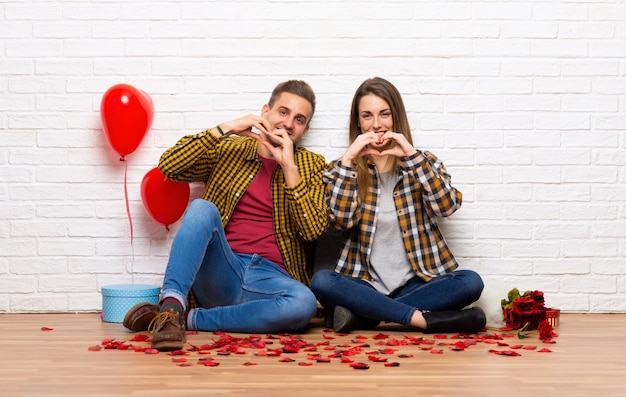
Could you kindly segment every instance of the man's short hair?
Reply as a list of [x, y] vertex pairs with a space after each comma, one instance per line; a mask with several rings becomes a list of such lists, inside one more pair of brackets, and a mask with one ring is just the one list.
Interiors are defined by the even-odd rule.
[[280, 95], [285, 92], [293, 94], [301, 97], [308, 101], [311, 105], [312, 111], [309, 119], [307, 123], [311, 120], [315, 111], [316, 103], [315, 93], [309, 84], [301, 80], [288, 80], [277, 85], [274, 89], [272, 93], [268, 104], [271, 108]]

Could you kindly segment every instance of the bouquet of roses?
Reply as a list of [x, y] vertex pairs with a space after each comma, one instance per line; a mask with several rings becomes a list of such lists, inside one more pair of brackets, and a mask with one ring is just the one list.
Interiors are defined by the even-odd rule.
[[506, 329], [513, 330], [521, 329], [526, 330], [531, 330], [538, 329], [540, 324], [547, 318], [543, 292], [539, 291], [526, 291], [522, 295], [516, 287], [508, 293], [507, 298], [501, 300], [501, 305], [503, 312], [503, 319], [506, 325]]

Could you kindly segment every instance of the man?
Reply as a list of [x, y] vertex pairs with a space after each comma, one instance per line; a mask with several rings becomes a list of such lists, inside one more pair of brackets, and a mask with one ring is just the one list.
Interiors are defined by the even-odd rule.
[[[306, 243], [320, 237], [329, 226], [322, 179], [326, 159], [296, 145], [308, 131], [315, 108], [315, 94], [306, 82], [291, 79], [276, 86], [267, 104], [262, 107], [260, 116], [248, 115], [223, 123], [195, 135], [185, 136], [163, 154], [159, 163], [160, 170], [171, 180], [190, 182], [201, 181], [206, 185], [204, 199], [194, 200], [187, 209], [178, 232], [173, 241], [164, 279], [159, 305], [141, 303], [130, 309], [122, 324], [134, 332], [149, 329], [152, 334], [152, 347], [161, 350], [181, 349], [186, 340], [185, 329], [194, 330], [257, 333], [269, 333], [295, 331], [306, 326], [317, 310], [317, 300], [309, 289], [310, 274], [306, 266]], [[198, 307], [189, 310], [188, 295], [192, 297]]]

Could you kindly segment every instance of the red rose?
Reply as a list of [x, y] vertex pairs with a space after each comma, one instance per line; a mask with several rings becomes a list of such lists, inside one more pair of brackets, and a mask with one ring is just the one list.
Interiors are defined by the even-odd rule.
[[546, 319], [546, 313], [543, 301], [543, 294], [539, 293], [534, 296], [523, 296], [515, 299], [512, 303], [512, 307], [505, 309], [503, 313], [507, 327], [511, 329], [518, 329], [523, 327], [528, 322], [527, 330], [537, 329], [540, 322]]
[[513, 309], [517, 314], [522, 316], [527, 315], [531, 315], [537, 312], [537, 306], [535, 301], [531, 298], [527, 297], [521, 297], [514, 300], [513, 305]]
[[503, 313], [505, 321], [507, 328], [512, 329], [518, 329], [524, 326], [525, 322], [523, 317], [512, 308], [506, 308]]
[[544, 296], [543, 292], [535, 290], [530, 292], [530, 296], [534, 301], [543, 306], [544, 304]]
[[554, 335], [553, 328], [549, 321], [548, 320], [544, 320], [542, 321], [541, 321], [538, 327], [539, 337], [540, 340], [544, 340], [551, 339]]
[[507, 296], [507, 299], [504, 299], [500, 302], [503, 309], [503, 318], [508, 329], [519, 329], [523, 327], [527, 330], [537, 329], [541, 321], [546, 320], [546, 312], [543, 292], [535, 290], [533, 291], [527, 291], [520, 296], [518, 289], [512, 289]]

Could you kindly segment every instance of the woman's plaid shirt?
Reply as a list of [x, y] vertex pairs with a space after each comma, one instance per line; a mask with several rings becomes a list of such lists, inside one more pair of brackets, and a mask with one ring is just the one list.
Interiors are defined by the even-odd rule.
[[[445, 241], [436, 221], [437, 216], [449, 216], [461, 207], [462, 193], [451, 186], [450, 179], [442, 162], [431, 153], [418, 151], [415, 155], [398, 159], [398, 179], [393, 194], [399, 222], [408, 259], [417, 275], [427, 281], [434, 277], [454, 270], [458, 265]], [[369, 162], [369, 170], [373, 179], [372, 186], [369, 190], [365, 202], [360, 201], [358, 193], [357, 170], [342, 165], [340, 159], [330, 163], [324, 175], [331, 221], [340, 230], [350, 230], [349, 237], [345, 244], [339, 257], [336, 270], [345, 275], [369, 279], [368, 266], [375, 231], [380, 191], [377, 171], [373, 164]]]
[[[257, 152], [258, 143], [254, 138], [236, 136], [218, 139], [207, 130], [196, 134], [183, 137], [171, 148], [164, 152], [158, 166], [165, 176], [176, 181], [205, 183], [204, 199], [213, 203], [219, 208], [223, 226], [227, 224], [238, 202], [261, 167]], [[307, 243], [316, 239], [324, 233], [328, 226], [328, 219], [322, 175], [326, 165], [324, 157], [296, 146], [294, 158], [302, 180], [295, 186], [286, 186], [281, 167], [277, 167], [272, 177], [273, 218], [275, 235], [287, 269], [294, 278], [308, 285], [310, 281], [310, 272], [307, 268], [306, 257]]]

